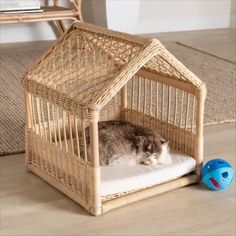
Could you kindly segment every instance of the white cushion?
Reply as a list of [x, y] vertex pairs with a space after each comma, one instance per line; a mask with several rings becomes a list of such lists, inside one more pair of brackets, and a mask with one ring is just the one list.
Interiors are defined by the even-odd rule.
[[189, 156], [182, 154], [171, 152], [172, 160], [172, 164], [168, 165], [146, 166], [147, 165], [127, 166], [105, 166], [101, 168], [101, 181], [102, 179], [101, 188], [101, 195], [104, 196], [140, 189], [151, 186], [166, 182], [180, 177], [189, 173], [195, 170], [196, 163], [195, 159]]

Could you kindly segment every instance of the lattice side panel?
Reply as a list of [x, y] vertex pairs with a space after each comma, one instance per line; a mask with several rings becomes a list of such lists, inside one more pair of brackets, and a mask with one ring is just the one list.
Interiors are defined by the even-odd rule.
[[194, 155], [194, 140], [196, 129], [196, 98], [191, 94], [176, 88], [153, 80], [153, 81], [143, 77], [135, 76], [128, 83], [128, 95], [127, 119], [131, 122], [148, 127], [156, 129], [160, 133], [167, 139], [170, 141], [170, 146], [174, 149], [190, 155]]
[[42, 170], [46, 173], [77, 192], [87, 201], [90, 195], [90, 159], [89, 136], [88, 121], [79, 119], [73, 115], [68, 113], [57, 107], [32, 95], [29, 94], [29, 105], [30, 117], [27, 129], [27, 150], [29, 154], [28, 164], [33, 165]]

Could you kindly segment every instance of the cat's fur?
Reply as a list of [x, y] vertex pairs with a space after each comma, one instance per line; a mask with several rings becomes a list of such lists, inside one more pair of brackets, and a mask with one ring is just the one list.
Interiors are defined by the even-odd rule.
[[[117, 121], [104, 121], [98, 123], [99, 144], [100, 166], [111, 165], [136, 165], [142, 163], [147, 165], [160, 164], [171, 164], [171, 155], [170, 157], [168, 142], [155, 130], [132, 124], [132, 123], [124, 121]], [[88, 158], [90, 155], [90, 148], [89, 133], [87, 128], [86, 130], [86, 138], [88, 154]]]

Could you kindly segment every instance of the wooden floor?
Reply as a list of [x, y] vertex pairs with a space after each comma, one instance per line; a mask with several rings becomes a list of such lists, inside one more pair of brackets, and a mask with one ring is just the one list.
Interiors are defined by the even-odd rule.
[[[100, 217], [92, 217], [78, 205], [68, 198], [32, 174], [27, 172], [24, 167], [24, 154], [8, 156], [0, 157], [0, 185], [1, 189], [0, 194], [0, 235], [22, 235], [26, 236], [43, 235], [49, 236], [50, 235], [60, 236], [69, 235], [154, 235], [171, 236], [169, 235], [204, 236], [231, 236], [236, 235], [236, 204], [235, 181], [227, 190], [219, 192], [215, 192], [208, 190], [202, 185], [196, 185], [182, 188], [112, 211]], [[231, 123], [210, 127], [206, 127], [204, 131], [205, 137], [205, 160], [220, 157], [230, 162], [236, 171], [235, 155], [236, 153], [235, 145], [236, 141], [236, 128], [235, 123]], [[233, 50], [232, 46], [225, 41], [225, 37], [215, 37], [216, 32], [214, 30], [211, 45], [215, 45], [215, 49], [214, 53], [218, 53], [225, 48]], [[190, 43], [204, 37], [204, 32], [194, 32], [188, 36], [182, 35], [185, 40], [189, 37]], [[169, 32], [168, 38], [164, 37], [160, 40], [165, 41], [172, 37]], [[211, 35], [208, 30], [207, 34]], [[177, 37], [181, 38], [181, 34]]]
[[236, 29], [224, 29], [202, 30], [191, 31], [177, 32], [159, 33], [149, 34], [146, 36], [157, 38], [162, 42], [175, 41], [179, 42], [194, 48], [200, 50], [207, 52], [216, 56], [224, 58], [231, 61], [236, 62]]

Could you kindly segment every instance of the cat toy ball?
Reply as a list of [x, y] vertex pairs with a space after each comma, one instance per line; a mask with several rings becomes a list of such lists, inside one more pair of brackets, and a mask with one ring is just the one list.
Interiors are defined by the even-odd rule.
[[201, 179], [204, 184], [210, 189], [215, 191], [220, 190], [222, 190], [228, 187], [231, 183], [233, 179], [234, 172], [233, 169], [229, 163], [224, 160], [220, 159], [214, 159], [209, 161], [203, 166], [201, 174]]

